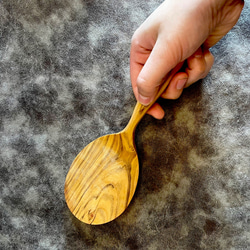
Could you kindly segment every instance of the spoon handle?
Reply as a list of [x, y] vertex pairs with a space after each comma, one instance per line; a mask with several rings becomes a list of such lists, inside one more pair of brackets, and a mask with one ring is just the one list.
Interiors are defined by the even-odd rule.
[[143, 117], [152, 106], [163, 93], [167, 87], [174, 75], [179, 71], [183, 64], [184, 63], [179, 63], [172, 71], [171, 70], [167, 76], [165, 81], [164, 82], [161, 86], [157, 94], [154, 99], [149, 105], [145, 106], [138, 102], [137, 103], [134, 109], [133, 113], [129, 122], [125, 128], [124, 131], [133, 135], [136, 127], [137, 125]]

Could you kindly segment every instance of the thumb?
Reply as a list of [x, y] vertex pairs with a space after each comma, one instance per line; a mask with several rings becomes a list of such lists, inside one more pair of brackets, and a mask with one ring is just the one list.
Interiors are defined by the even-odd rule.
[[170, 70], [174, 68], [181, 60], [181, 53], [178, 51], [181, 51], [176, 43], [174, 44], [167, 39], [159, 36], [152, 51], [150, 55], [137, 78], [138, 99], [143, 105], [147, 105], [152, 102], [162, 83], [166, 80], [165, 78]]

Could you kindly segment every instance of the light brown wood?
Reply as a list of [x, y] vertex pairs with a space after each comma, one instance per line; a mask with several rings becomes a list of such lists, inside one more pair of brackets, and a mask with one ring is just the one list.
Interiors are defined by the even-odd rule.
[[125, 129], [119, 133], [104, 136], [97, 139], [86, 146], [77, 156], [73, 162], [66, 177], [64, 192], [67, 204], [70, 210], [76, 218], [85, 223], [94, 225], [107, 223], [118, 217], [128, 206], [135, 192], [138, 180], [139, 170], [139, 163], [134, 142], [134, 134], [137, 125], [148, 110], [163, 92], [177, 70], [176, 68], [164, 83], [154, 101], [148, 106], [144, 106], [137, 102], [131, 118]]

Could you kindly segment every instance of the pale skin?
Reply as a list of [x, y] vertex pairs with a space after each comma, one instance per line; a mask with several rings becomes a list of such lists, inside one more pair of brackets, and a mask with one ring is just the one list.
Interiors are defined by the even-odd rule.
[[[183, 89], [189, 86], [195, 82], [207, 76], [214, 62], [214, 58], [209, 49], [231, 30], [236, 23], [239, 17], [245, 1], [237, 0], [170, 0], [166, 0], [155, 10], [135, 32], [132, 38], [130, 58], [130, 66], [131, 80], [134, 93], [137, 100], [144, 105], [148, 105], [153, 99], [167, 75], [173, 68], [182, 66], [181, 70], [175, 75], [162, 95], [163, 98], [170, 99], [178, 99], [182, 93]], [[164, 118], [164, 111], [156, 102], [147, 113], [158, 119]]]

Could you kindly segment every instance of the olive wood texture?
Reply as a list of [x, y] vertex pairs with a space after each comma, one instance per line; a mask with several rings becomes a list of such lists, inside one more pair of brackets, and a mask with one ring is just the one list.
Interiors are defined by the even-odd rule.
[[144, 106], [138, 102], [137, 103], [130, 120], [124, 130], [116, 134], [106, 135], [95, 140], [86, 146], [77, 156], [73, 162], [66, 177], [64, 192], [67, 205], [74, 216], [84, 223], [96, 225], [110, 222], [122, 214], [129, 204], [135, 192], [138, 180], [139, 170], [139, 163], [134, 141], [134, 134], [137, 125], [149, 109], [160, 96], [166, 88], [172, 78], [180, 67], [176, 67], [169, 75], [152, 103], [148, 106]]

